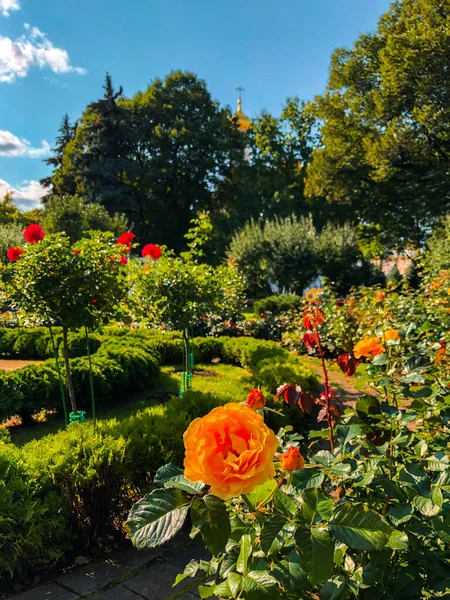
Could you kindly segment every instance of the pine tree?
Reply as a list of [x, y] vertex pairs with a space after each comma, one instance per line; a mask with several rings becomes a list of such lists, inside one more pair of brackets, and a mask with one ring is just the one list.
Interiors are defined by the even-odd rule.
[[61, 177], [61, 173], [63, 165], [64, 154], [67, 146], [75, 137], [77, 129], [77, 122], [71, 125], [68, 114], [65, 114], [62, 121], [53, 151], [54, 155], [44, 160], [45, 163], [53, 168], [52, 175], [40, 180], [41, 185], [47, 188], [51, 188], [42, 200], [44, 203], [56, 194], [74, 194], [76, 191], [76, 185], [74, 176], [69, 176]]
[[88, 202], [94, 202], [102, 204], [111, 215], [118, 212], [129, 212], [132, 193], [129, 170], [132, 165], [128, 159], [127, 144], [129, 133], [129, 112], [117, 102], [122, 98], [123, 90], [122, 86], [115, 92], [111, 76], [107, 73], [104, 87], [105, 91], [103, 98], [91, 104], [88, 108], [83, 129], [83, 143], [84, 151], [75, 157], [75, 169], [78, 173], [80, 190]]

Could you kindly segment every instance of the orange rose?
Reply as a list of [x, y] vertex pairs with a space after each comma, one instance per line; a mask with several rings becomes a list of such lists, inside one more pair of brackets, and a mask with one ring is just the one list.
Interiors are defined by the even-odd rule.
[[262, 391], [258, 389], [250, 389], [247, 399], [244, 404], [254, 409], [262, 409], [266, 403], [266, 399]]
[[357, 343], [354, 348], [354, 354], [357, 359], [363, 356], [367, 358], [371, 358], [377, 355], [385, 352], [385, 348], [378, 342], [377, 338], [373, 337], [367, 337]]
[[195, 419], [184, 433], [184, 442], [186, 453], [184, 463], [185, 475], [191, 482], [202, 481], [211, 486], [211, 493], [225, 500], [250, 492], [257, 486], [275, 476], [273, 458], [279, 442], [274, 433], [266, 426], [262, 417], [255, 411], [241, 404], [230, 403], [224, 406], [217, 407], [204, 417]]
[[381, 291], [377, 293], [375, 297], [375, 303], [381, 303], [385, 301], [385, 296], [384, 292], [381, 292]]
[[304, 465], [304, 461], [303, 457], [297, 448], [292, 445], [280, 458], [281, 463], [283, 470], [289, 470], [293, 471], [303, 469]]
[[398, 330], [392, 329], [387, 331], [384, 334], [384, 338], [386, 342], [387, 342], [391, 340], [399, 340], [400, 338]]

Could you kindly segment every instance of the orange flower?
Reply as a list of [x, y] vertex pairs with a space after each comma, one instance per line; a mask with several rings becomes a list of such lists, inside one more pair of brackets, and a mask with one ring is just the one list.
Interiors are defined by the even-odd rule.
[[250, 389], [247, 399], [244, 404], [254, 409], [262, 409], [266, 403], [266, 399], [262, 391], [258, 389]]
[[303, 457], [297, 448], [291, 445], [286, 452], [280, 457], [281, 465], [284, 470], [289, 470], [293, 471], [303, 469], [304, 465], [304, 461]]
[[367, 337], [357, 343], [354, 348], [354, 352], [355, 358], [359, 359], [361, 357], [371, 358], [377, 355], [385, 352], [385, 348], [378, 342], [377, 338], [373, 337]]
[[387, 331], [384, 334], [384, 338], [386, 342], [387, 342], [391, 340], [399, 340], [400, 338], [398, 330], [392, 329]]
[[195, 419], [184, 433], [184, 442], [186, 453], [184, 463], [185, 475], [191, 482], [202, 481], [211, 486], [211, 493], [225, 500], [250, 492], [257, 486], [275, 476], [273, 458], [279, 442], [274, 433], [266, 426], [262, 417], [255, 411], [240, 404], [230, 403], [224, 406], [217, 407], [204, 417]]
[[385, 296], [384, 292], [381, 291], [377, 293], [375, 297], [375, 303], [381, 303], [385, 301]]

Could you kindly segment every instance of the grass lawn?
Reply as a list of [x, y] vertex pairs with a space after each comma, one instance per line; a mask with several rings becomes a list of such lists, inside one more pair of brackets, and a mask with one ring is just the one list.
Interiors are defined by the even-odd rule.
[[[242, 402], [248, 395], [250, 373], [240, 367], [218, 364], [200, 364], [195, 367], [196, 372], [192, 381], [192, 389], [199, 392], [216, 394], [226, 398], [230, 402]], [[103, 419], [116, 418], [120, 420], [125, 418], [141, 409], [167, 401], [170, 395], [177, 395], [179, 387], [179, 376], [175, 367], [171, 366], [161, 367], [160, 375], [151, 388], [130, 396], [129, 402], [125, 405], [114, 406], [109, 408], [99, 408], [97, 412], [97, 419]], [[48, 414], [44, 422], [37, 423], [28, 427], [14, 426], [10, 428], [11, 439], [17, 446], [21, 446], [35, 439], [39, 439], [49, 434], [55, 433], [64, 428], [64, 420], [60, 414]]]
[[244, 318], [248, 320], [255, 320], [257, 319], [257, 315], [254, 312], [254, 311], [253, 307], [246, 307], [243, 311], [242, 313], [243, 317]]

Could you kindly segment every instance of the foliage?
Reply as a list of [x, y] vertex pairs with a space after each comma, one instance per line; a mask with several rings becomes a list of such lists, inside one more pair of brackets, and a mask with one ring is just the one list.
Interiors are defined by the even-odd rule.
[[448, 157], [448, 125], [449, 113], [446, 100], [449, 83], [448, 76], [449, 7], [438, 0], [409, 0], [402, 2], [395, 2], [381, 18], [376, 32], [361, 35], [351, 49], [340, 48], [333, 53], [327, 91], [315, 100], [313, 112], [321, 124], [321, 145], [314, 150], [306, 184], [306, 193], [311, 196], [323, 196], [330, 202], [346, 207], [349, 214], [360, 222], [380, 226], [389, 248], [402, 249], [409, 242], [420, 248], [437, 218], [449, 210], [449, 200], [447, 191], [446, 168]]
[[246, 224], [242, 230], [235, 234], [229, 248], [229, 254], [245, 277], [249, 290], [254, 293], [266, 294], [273, 284], [280, 290], [288, 290], [300, 294], [319, 275], [326, 277], [339, 293], [346, 293], [352, 285], [370, 284], [384, 280], [384, 276], [365, 259], [359, 247], [359, 234], [356, 228], [349, 224], [337, 225], [328, 224], [319, 232], [315, 229], [311, 217], [298, 219], [294, 215], [284, 219], [267, 220], [262, 224], [251, 222]]
[[70, 548], [70, 538], [61, 509], [60, 499], [55, 491], [42, 489], [36, 483], [21, 461], [20, 451], [11, 444], [0, 441], [0, 520], [2, 524], [2, 536], [0, 544], [0, 580], [7, 580], [14, 576], [26, 577], [34, 570], [59, 559], [65, 550]]
[[431, 275], [435, 275], [442, 271], [450, 268], [450, 215], [447, 215], [437, 224], [427, 242], [426, 250], [422, 258], [422, 261], [425, 271]]
[[23, 226], [18, 223], [9, 223], [11, 224], [0, 225], [0, 254], [2, 263], [6, 258], [8, 249], [12, 246], [17, 247], [21, 245], [23, 241]]
[[[398, 316], [389, 313], [385, 305], [386, 297], [380, 292], [374, 306], [382, 325], [374, 334], [384, 343], [381, 352], [367, 361], [372, 390], [341, 415], [327, 380], [327, 371], [324, 366], [325, 388], [317, 402], [323, 406], [317, 420], [326, 419], [329, 430], [310, 432], [307, 439], [286, 427], [279, 432], [279, 452], [273, 457], [277, 476], [243, 495], [224, 501], [212, 495], [192, 470], [194, 481], [189, 481], [182, 470], [170, 465], [159, 470], [154, 480], [155, 488], [133, 507], [128, 520], [131, 539], [138, 548], [152, 548], [164, 542], [178, 531], [189, 513], [193, 527], [191, 536], [200, 535], [213, 557], [208, 561], [191, 561], [176, 583], [187, 577], [196, 577], [201, 597], [292, 600], [301, 597], [374, 599], [379, 598], [444, 598], [450, 587], [448, 568], [450, 557], [448, 548], [449, 532], [448, 389], [449, 363], [445, 343], [432, 344], [440, 332], [429, 327], [418, 328], [413, 322], [400, 331], [388, 329]], [[215, 431], [213, 413], [208, 416], [208, 435], [222, 444], [220, 451], [225, 459], [236, 466], [243, 479], [251, 477], [241, 453], [250, 453], [246, 444], [239, 446], [245, 427], [239, 432], [231, 422], [227, 438], [219, 434], [228, 424], [218, 419]], [[321, 327], [326, 317], [320, 295], [315, 295], [303, 316], [303, 327], [321, 356]], [[301, 393], [295, 386], [283, 386], [279, 393], [294, 411]], [[204, 444], [201, 425], [197, 422], [197, 444]], [[208, 476], [208, 463], [201, 465], [204, 454], [199, 454], [196, 460]]]
[[66, 195], [59, 196], [54, 194], [46, 202], [42, 218], [42, 224], [45, 230], [51, 233], [56, 233], [65, 232], [72, 242], [76, 242], [86, 235], [88, 231], [94, 230], [103, 231], [111, 231], [116, 238], [124, 231], [128, 231], [128, 225], [126, 217], [117, 213], [111, 217], [103, 206], [98, 204], [89, 204], [82, 198], [76, 195], [72, 196]]
[[283, 294], [278, 296], [270, 296], [254, 302], [253, 306], [254, 312], [258, 316], [263, 315], [267, 312], [269, 312], [273, 315], [278, 315], [287, 312], [292, 309], [298, 308], [300, 301], [300, 297], [292, 294]]

